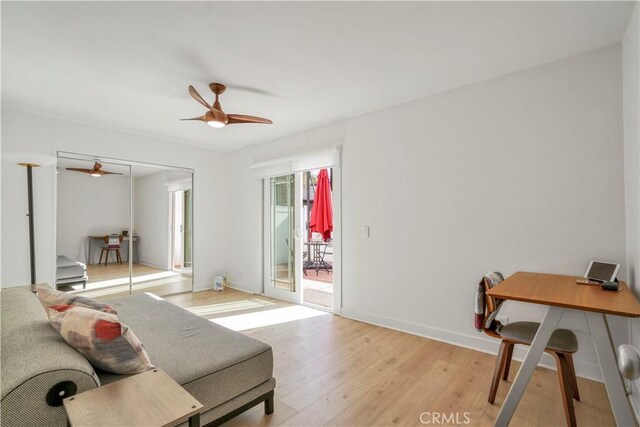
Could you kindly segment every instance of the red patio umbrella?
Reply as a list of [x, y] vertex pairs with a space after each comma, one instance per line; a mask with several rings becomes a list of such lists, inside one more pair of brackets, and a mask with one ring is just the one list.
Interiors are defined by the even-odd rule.
[[322, 234], [324, 242], [331, 238], [331, 234], [333, 230], [333, 215], [331, 189], [327, 171], [326, 169], [321, 169], [317, 178], [316, 190], [310, 220], [310, 233], [316, 232]]

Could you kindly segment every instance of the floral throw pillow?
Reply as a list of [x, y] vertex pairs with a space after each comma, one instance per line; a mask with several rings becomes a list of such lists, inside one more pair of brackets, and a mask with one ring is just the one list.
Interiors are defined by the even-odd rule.
[[39, 288], [37, 291], [37, 296], [42, 304], [45, 308], [46, 311], [48, 307], [55, 305], [70, 305], [88, 308], [112, 314], [117, 314], [116, 310], [107, 304], [102, 303], [89, 298], [77, 295], [45, 288]]
[[105, 371], [120, 374], [134, 374], [146, 371], [154, 367], [151, 363], [145, 350], [136, 335], [113, 314], [73, 305], [53, 305], [47, 308], [51, 325], [58, 331], [68, 344], [85, 356], [91, 364]]

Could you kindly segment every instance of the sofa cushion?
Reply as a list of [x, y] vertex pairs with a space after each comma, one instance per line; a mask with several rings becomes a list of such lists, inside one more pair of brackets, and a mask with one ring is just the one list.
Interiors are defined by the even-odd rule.
[[[500, 331], [500, 335], [505, 338], [513, 340], [527, 344], [531, 344], [539, 328], [540, 324], [536, 322], [520, 321], [504, 325]], [[555, 329], [546, 347], [552, 350], [564, 352], [576, 352], [578, 349], [578, 341], [574, 331], [563, 329]]]
[[71, 305], [88, 308], [108, 313], [117, 314], [116, 310], [107, 304], [99, 302], [89, 298], [74, 294], [50, 289], [51, 288], [39, 288], [37, 291], [37, 297], [45, 308], [55, 305]]
[[[218, 325], [157, 297], [145, 294], [107, 301], [118, 311], [120, 319], [130, 325], [143, 343], [150, 358], [155, 365], [166, 372], [204, 405], [206, 411], [256, 387], [272, 379], [273, 369], [273, 353], [269, 345]], [[123, 377], [97, 371], [102, 383], [113, 382]]]
[[56, 305], [48, 307], [49, 318], [53, 327], [58, 331], [68, 344], [86, 357], [95, 366], [106, 371], [118, 374], [133, 374], [145, 372], [153, 367], [150, 362], [147, 354], [139, 340], [127, 325], [119, 321], [117, 316], [88, 308], [69, 305]]

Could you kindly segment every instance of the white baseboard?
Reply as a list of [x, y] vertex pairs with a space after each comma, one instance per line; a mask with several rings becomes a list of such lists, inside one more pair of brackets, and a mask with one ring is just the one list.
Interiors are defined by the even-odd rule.
[[226, 287], [240, 291], [252, 294], [258, 294], [255, 289], [244, 284], [236, 282], [227, 281]]
[[167, 265], [163, 266], [157, 263], [150, 261], [141, 259], [136, 263], [138, 264], [146, 266], [163, 270], [168, 271], [171, 269], [166, 266]]
[[206, 283], [202, 283], [194, 284], [192, 292], [199, 292], [203, 291], [212, 290], [213, 289], [213, 285], [214, 284], [205, 282]]
[[[392, 318], [359, 311], [343, 307], [341, 311], [341, 316], [379, 326], [404, 332], [462, 347], [490, 354], [496, 355], [499, 348], [499, 341], [488, 337], [479, 331], [477, 335], [470, 335]], [[585, 378], [602, 382], [602, 377], [599, 365], [574, 359], [576, 375]], [[555, 362], [551, 356], [545, 353], [541, 359], [539, 365], [552, 370], [556, 369]], [[526, 354], [526, 347], [516, 345], [512, 358], [521, 362]]]

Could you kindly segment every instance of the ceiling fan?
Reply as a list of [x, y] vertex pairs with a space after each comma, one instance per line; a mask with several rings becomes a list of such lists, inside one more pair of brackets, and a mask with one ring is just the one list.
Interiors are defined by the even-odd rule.
[[226, 114], [222, 109], [219, 100], [219, 96], [226, 90], [226, 86], [220, 83], [212, 83], [208, 86], [215, 95], [215, 100], [213, 105], [208, 104], [191, 84], [189, 87], [189, 93], [195, 100], [208, 109], [208, 110], [203, 116], [180, 120], [193, 120], [202, 121], [215, 128], [221, 128], [229, 124], [255, 123], [262, 124], [273, 124], [271, 120], [265, 118], [253, 116], [237, 114]]
[[67, 170], [79, 172], [89, 174], [94, 177], [100, 177], [104, 175], [111, 175], [109, 174], [118, 175], [123, 175], [122, 173], [112, 172], [102, 170], [102, 164], [95, 162], [94, 166], [90, 169], [82, 168], [64, 168]]

